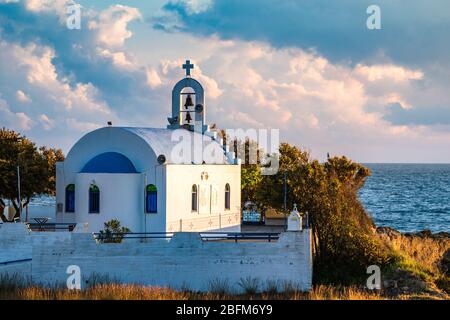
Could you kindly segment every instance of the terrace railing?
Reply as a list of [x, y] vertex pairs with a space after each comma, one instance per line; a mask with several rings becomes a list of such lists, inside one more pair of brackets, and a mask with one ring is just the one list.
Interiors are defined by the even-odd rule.
[[173, 235], [173, 233], [167, 232], [157, 232], [139, 233], [130, 232], [126, 233], [110, 233], [106, 234], [98, 233], [93, 233], [93, 236], [95, 240], [102, 241], [109, 241], [119, 239], [171, 239]]
[[[271, 242], [279, 240], [280, 233], [254, 232], [199, 232], [200, 236], [203, 241], [219, 241], [238, 242], [240, 241]], [[115, 242], [115, 240], [134, 239], [138, 239], [142, 240], [149, 239], [171, 239], [175, 232], [160, 232], [138, 233], [133, 233], [110, 233], [109, 234], [93, 233], [94, 239], [100, 242]]]
[[30, 258], [28, 258], [26, 259], [13, 260], [7, 261], [0, 261], [0, 266], [4, 266], [13, 264], [29, 262], [33, 260]]
[[69, 232], [73, 231], [76, 225], [76, 223], [29, 223], [27, 224], [28, 228], [32, 231], [43, 232], [67, 231], [69, 231]]
[[266, 242], [264, 241], [270, 242], [275, 241], [279, 239], [280, 233], [256, 232], [200, 232], [200, 235], [203, 241], [230, 241], [234, 242], [243, 241], [261, 241]]

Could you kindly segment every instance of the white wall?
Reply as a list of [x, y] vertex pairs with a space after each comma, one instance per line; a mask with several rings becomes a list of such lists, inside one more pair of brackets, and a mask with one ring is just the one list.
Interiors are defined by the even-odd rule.
[[[104, 223], [112, 219], [119, 219], [122, 225], [127, 227], [134, 232], [143, 232], [142, 216], [144, 211], [143, 200], [143, 178], [141, 174], [133, 174], [79, 173], [76, 178], [75, 201], [75, 207], [76, 213], [64, 213], [65, 217], [75, 216], [76, 223], [82, 223], [89, 222], [89, 232], [97, 232], [103, 229]], [[89, 191], [90, 185], [95, 182], [100, 191], [100, 213], [89, 213]]]
[[[56, 174], [55, 191], [56, 193], [55, 202], [56, 200], [55, 209], [56, 222], [59, 223], [65, 222], [64, 217], [66, 203], [65, 202], [65, 189], [68, 184], [70, 180], [65, 178], [64, 162], [56, 162], [55, 168]], [[58, 210], [58, 203], [62, 205], [62, 212]], [[72, 179], [72, 183], [76, 182], [75, 181], [75, 177], [73, 175]], [[72, 222], [74, 221], [69, 221]]]
[[[241, 170], [240, 165], [167, 165], [167, 227], [168, 231], [179, 231], [180, 219], [182, 219], [182, 231], [195, 231], [214, 230], [233, 227], [233, 231], [239, 231], [241, 222], [240, 214], [241, 194], [241, 187], [240, 178]], [[201, 206], [201, 199], [198, 199], [199, 209], [196, 213], [191, 211], [191, 191], [194, 184], [198, 186], [198, 193], [204, 186], [208, 192], [207, 203], [206, 207]], [[226, 182], [230, 184], [231, 191], [230, 196], [230, 210], [225, 210], [225, 186]], [[211, 191], [211, 186], [215, 187], [217, 198], [210, 201], [217, 203], [209, 204], [209, 194]], [[208, 180], [201, 179], [203, 171], [208, 173]], [[219, 221], [219, 215], [222, 217]]]
[[[202, 231], [207, 230], [240, 231], [241, 218], [240, 201], [240, 165], [169, 165], [157, 165], [141, 174], [131, 174], [77, 173], [71, 183], [75, 183], [75, 213], [62, 212], [57, 214], [57, 222], [71, 222], [82, 223], [89, 222], [89, 231], [96, 232], [103, 228], [103, 223], [114, 218], [119, 219], [123, 225], [135, 232], [147, 232], [180, 231], [180, 224], [182, 231]], [[193, 183], [197, 185], [199, 194], [202, 186], [206, 186], [209, 193], [213, 185], [216, 191], [215, 204], [209, 205], [209, 195], [207, 208], [201, 207], [199, 198], [199, 211], [191, 212], [191, 191]], [[149, 184], [156, 184], [158, 191], [158, 213], [145, 213], [145, 187]], [[88, 189], [93, 180], [100, 189], [100, 214], [88, 214]], [[60, 178], [57, 184], [57, 202], [64, 203], [65, 185]], [[231, 193], [230, 210], [225, 210], [225, 183], [230, 183]], [[208, 180], [201, 180], [202, 172], [208, 172]], [[62, 169], [60, 165], [57, 172]]]
[[205, 242], [201, 240], [198, 233], [177, 233], [170, 242], [154, 240], [147, 243], [125, 242], [121, 244], [96, 244], [88, 234], [72, 234], [71, 240], [66, 239], [58, 242], [46, 241], [33, 249], [32, 282], [48, 285], [66, 282], [67, 277], [66, 270], [69, 265], [79, 265], [82, 276], [85, 280], [93, 273], [105, 275], [120, 282], [160, 286], [168, 286], [179, 289], [186, 287], [193, 290], [208, 291], [210, 283], [215, 280], [226, 281], [235, 293], [243, 289], [239, 285], [241, 279], [250, 278], [257, 279], [261, 284], [260, 290], [269, 281], [276, 281], [281, 285], [286, 282], [297, 285], [302, 291], [311, 289], [312, 267], [310, 247], [310, 231], [306, 231], [283, 233], [278, 242]]
[[[162, 232], [166, 231], [166, 214], [165, 216], [166, 208], [166, 185], [165, 181], [166, 177], [166, 165], [157, 165], [152, 169], [145, 172], [144, 178], [145, 182], [143, 185], [143, 191], [146, 185], [153, 184], [157, 187], [157, 213], [145, 213], [141, 215], [142, 221], [142, 225], [145, 226], [143, 232]], [[145, 208], [145, 195], [146, 194], [142, 193], [142, 199], [143, 211]]]
[[11, 273], [18, 272], [26, 278], [31, 276], [34, 283], [52, 285], [66, 282], [67, 278], [66, 270], [69, 265], [79, 265], [84, 279], [89, 278], [92, 273], [104, 275], [124, 283], [135, 283], [147, 285], [169, 286], [180, 289], [186, 286], [190, 289], [208, 291], [210, 282], [216, 280], [227, 281], [231, 288], [237, 292], [241, 289], [238, 284], [241, 279], [255, 278], [263, 284], [269, 281], [288, 282], [298, 285], [301, 290], [310, 290], [312, 281], [311, 236], [310, 230], [282, 233], [278, 242], [203, 242], [198, 233], [176, 233], [170, 241], [152, 239], [143, 244], [137, 241], [125, 241], [120, 244], [97, 244], [91, 234], [63, 232], [28, 232], [24, 224], [5, 224], [0, 226], [0, 262], [33, 258], [31, 262], [0, 266], [0, 274], [6, 272]]
[[31, 241], [30, 232], [27, 228], [25, 224], [21, 223], [7, 223], [3, 224], [0, 224], [0, 262], [5, 262], [9, 261], [27, 259], [31, 258]]
[[[125, 129], [117, 127], [106, 127], [94, 131], [81, 138], [73, 147], [63, 163], [58, 163], [56, 167], [56, 202], [62, 212], [56, 212], [56, 222], [74, 222], [81, 223], [88, 222], [90, 231], [98, 231], [103, 228], [103, 223], [113, 218], [117, 218], [134, 232], [148, 232], [179, 231], [182, 224], [182, 231], [219, 230], [218, 229], [240, 231], [240, 165], [176, 165], [170, 164], [158, 165], [155, 153], [146, 141]], [[140, 175], [128, 174], [79, 174], [83, 167], [90, 159], [103, 152], [118, 152], [129, 158]], [[194, 184], [208, 188], [215, 185], [217, 206], [210, 206], [195, 213], [191, 212], [191, 189]], [[94, 179], [100, 188], [100, 214], [88, 214], [88, 187]], [[158, 191], [158, 213], [145, 213], [145, 186], [149, 184], [156, 184]], [[75, 184], [75, 213], [65, 213], [65, 188], [70, 184]], [[231, 187], [231, 210], [224, 210], [224, 189], [227, 182]], [[208, 172], [209, 177], [207, 181], [201, 181], [201, 172]], [[153, 141], [154, 145], [158, 146], [159, 141]]]
[[[106, 152], [117, 152], [122, 154], [128, 158], [133, 164], [138, 172], [149, 176], [149, 182], [154, 174], [157, 163], [155, 154], [146, 142], [132, 133], [119, 127], [105, 127], [91, 132], [82, 137], [72, 148], [68, 154], [64, 162], [57, 163], [56, 168], [56, 204], [63, 204], [63, 212], [56, 212], [56, 218], [57, 222], [70, 222], [79, 221], [70, 213], [65, 214], [65, 189], [67, 185], [76, 183], [77, 176], [87, 162], [97, 155]], [[76, 205], [75, 210], [75, 216], [77, 215], [78, 209]], [[143, 190], [139, 190], [139, 194], [143, 196]], [[78, 186], [76, 185], [76, 191]]]

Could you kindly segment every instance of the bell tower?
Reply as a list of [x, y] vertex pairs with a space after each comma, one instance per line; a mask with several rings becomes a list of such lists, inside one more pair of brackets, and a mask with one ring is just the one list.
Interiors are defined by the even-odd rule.
[[206, 120], [205, 114], [206, 110], [205, 103], [204, 90], [202, 86], [198, 81], [191, 77], [191, 69], [194, 69], [194, 65], [187, 59], [186, 63], [181, 66], [186, 72], [185, 78], [181, 79], [174, 87], [172, 91], [172, 116], [168, 118], [169, 124], [166, 128], [173, 129], [184, 128], [193, 131], [197, 131], [203, 133], [209, 129], [205, 122]]

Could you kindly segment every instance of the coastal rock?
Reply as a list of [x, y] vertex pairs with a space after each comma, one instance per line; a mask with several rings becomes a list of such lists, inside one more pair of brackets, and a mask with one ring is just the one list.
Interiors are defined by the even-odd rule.
[[398, 231], [392, 228], [388, 227], [377, 227], [376, 230], [377, 233], [386, 237], [390, 239], [391, 240], [399, 238], [402, 234]]
[[444, 276], [450, 277], [450, 249], [448, 250], [447, 250], [443, 256], [440, 266], [441, 271], [446, 275]]
[[450, 249], [450, 237], [448, 233], [444, 232], [433, 234], [428, 230], [420, 231], [421, 232], [403, 234], [397, 230], [387, 227], [378, 227], [376, 231], [380, 238], [396, 251], [412, 259], [427, 269], [435, 273], [439, 273], [442, 268], [444, 254]]
[[450, 234], [446, 232], [441, 232], [434, 234], [428, 230], [412, 233], [402, 233], [394, 229], [387, 227], [378, 227], [376, 231], [380, 238], [399, 255], [405, 258], [405, 264], [400, 268], [390, 273], [384, 280], [384, 287], [387, 295], [397, 295], [426, 294], [432, 297], [444, 298], [445, 292], [450, 293]]
[[409, 271], [400, 269], [398, 269], [390, 274], [388, 278], [384, 279], [383, 284], [383, 289], [384, 293], [388, 296], [410, 295], [414, 295], [425, 294], [439, 298], [444, 298], [448, 296], [440, 290], [434, 283], [428, 282], [420, 278], [420, 277]]

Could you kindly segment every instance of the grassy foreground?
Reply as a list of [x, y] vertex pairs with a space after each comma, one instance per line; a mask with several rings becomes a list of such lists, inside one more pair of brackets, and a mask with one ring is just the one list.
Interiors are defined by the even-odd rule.
[[[309, 292], [303, 292], [295, 291], [279, 293], [275, 292], [268, 292], [257, 294], [250, 294], [232, 295], [216, 293], [202, 293], [186, 291], [178, 291], [167, 288], [133, 285], [111, 284], [100, 284], [93, 287], [82, 290], [51, 289], [35, 286], [19, 288], [8, 288], [4, 286], [0, 288], [0, 299], [17, 300], [228, 300], [232, 299], [245, 300], [253, 299], [274, 300], [280, 299], [285, 300], [385, 300], [394, 298], [385, 296], [378, 292], [363, 290], [353, 287], [337, 287], [321, 285], [315, 287]], [[410, 296], [404, 295], [395, 297], [396, 300], [417, 299], [436, 299], [436, 297], [424, 295]]]

